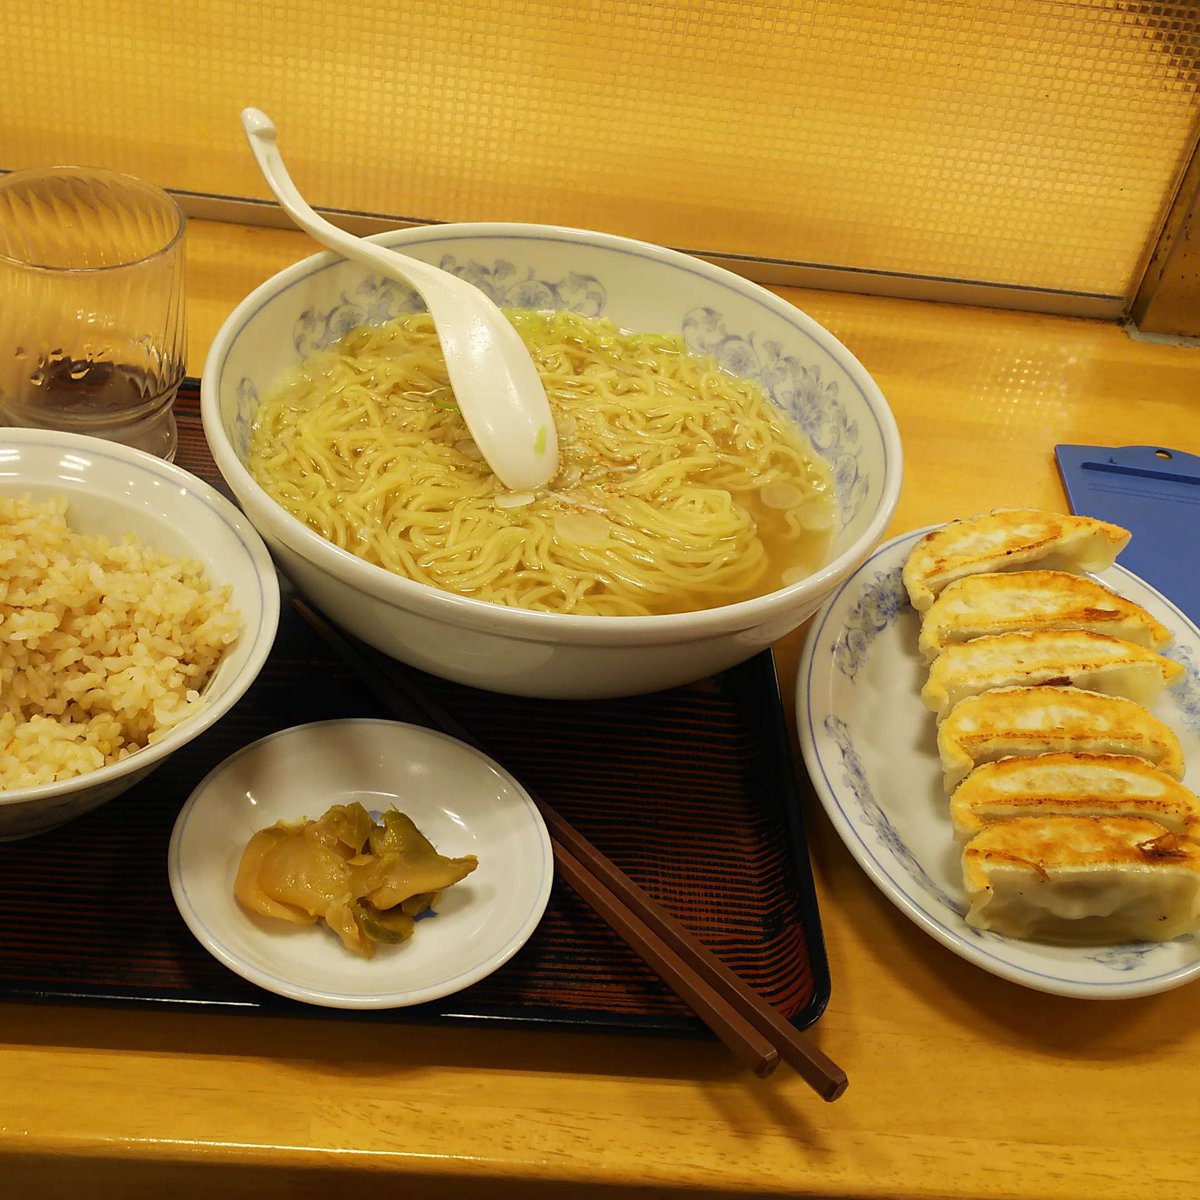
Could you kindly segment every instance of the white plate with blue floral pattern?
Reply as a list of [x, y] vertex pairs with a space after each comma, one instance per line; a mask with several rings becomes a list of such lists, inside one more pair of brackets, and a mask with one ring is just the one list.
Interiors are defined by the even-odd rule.
[[[1068, 947], [1015, 940], [968, 927], [958, 848], [953, 835], [936, 746], [935, 720], [918, 698], [927, 671], [917, 649], [919, 618], [908, 602], [900, 574], [912, 545], [929, 530], [924, 528], [882, 544], [819, 611], [809, 632], [798, 672], [797, 716], [803, 756], [820, 800], [839, 835], [870, 878], [917, 925], [960, 956], [994, 974], [1040, 991], [1081, 998], [1127, 998], [1172, 989], [1200, 976], [1200, 936], [1166, 942], [1094, 947]], [[1176, 638], [1167, 653], [1185, 667], [1184, 677], [1156, 705], [1154, 712], [1179, 735], [1188, 768], [1184, 783], [1200, 792], [1200, 631], [1177, 607], [1142, 580], [1118, 565], [1096, 575], [1101, 582], [1147, 608]]]

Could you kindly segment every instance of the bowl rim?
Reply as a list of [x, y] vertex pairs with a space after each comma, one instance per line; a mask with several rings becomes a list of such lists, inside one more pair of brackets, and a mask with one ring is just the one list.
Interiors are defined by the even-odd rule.
[[[259, 582], [262, 607], [250, 652], [219, 698], [171, 728], [162, 737], [117, 762], [63, 780], [0, 791], [0, 809], [59, 798], [115, 782], [125, 775], [156, 765], [216, 723], [241, 698], [261, 672], [277, 635], [281, 605], [279, 581], [273, 560], [258, 530], [240, 509], [206, 481], [179, 466], [144, 451], [84, 434], [44, 429], [15, 427], [4, 429], [4, 447], [0, 449], [0, 487], [11, 481], [3, 475], [3, 448], [40, 445], [114, 460], [140, 473], [155, 476], [197, 497], [223, 521], [234, 541], [243, 549]], [[40, 489], [53, 489], [53, 481], [35, 484]], [[18, 482], [15, 491], [19, 495], [24, 484]]]
[[903, 478], [903, 451], [896, 420], [881, 389], [860, 361], [836, 336], [800, 308], [734, 272], [678, 250], [624, 236], [560, 225], [511, 222], [453, 222], [385, 230], [367, 238], [389, 246], [447, 239], [496, 238], [573, 241], [611, 251], [629, 253], [693, 273], [738, 292], [801, 329], [836, 360], [860, 389], [878, 429], [885, 465], [880, 499], [867, 525], [851, 545], [805, 578], [757, 597], [692, 612], [628, 616], [615, 621], [608, 615], [558, 613], [512, 607], [449, 592], [399, 575], [356, 556], [315, 533], [273, 500], [249, 473], [227, 440], [220, 416], [220, 380], [232, 343], [265, 301], [307, 277], [348, 260], [332, 250], [319, 251], [280, 270], [253, 289], [227, 316], [210, 345], [201, 376], [201, 421], [217, 467], [244, 506], [248, 495], [265, 506], [261, 515], [276, 539], [324, 572], [385, 603], [432, 616], [449, 617], [466, 626], [504, 636], [539, 641], [550, 635], [594, 645], [611, 643], [614, 629], [622, 629], [621, 645], [691, 640], [754, 628], [827, 593], [850, 574], [886, 532], [897, 506]]

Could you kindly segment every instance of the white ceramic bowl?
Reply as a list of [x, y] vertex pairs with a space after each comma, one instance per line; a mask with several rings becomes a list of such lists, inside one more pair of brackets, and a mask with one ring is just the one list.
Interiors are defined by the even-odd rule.
[[650, 691], [694, 680], [741, 662], [799, 626], [865, 557], [889, 524], [898, 496], [902, 472], [900, 440], [887, 403], [867, 372], [833, 336], [797, 308], [736, 275], [677, 252], [604, 234], [544, 226], [476, 224], [436, 226], [389, 232], [374, 239], [471, 279], [504, 307], [563, 308], [610, 318], [627, 329], [683, 334], [692, 350], [713, 353], [734, 374], [760, 379], [776, 403], [796, 417], [818, 450], [833, 466], [837, 495], [836, 531], [828, 564], [807, 578], [763, 597], [695, 613], [621, 618], [540, 613], [488, 604], [403, 579], [341, 550], [312, 532], [266, 495], [244, 467], [252, 418], [260, 397], [309, 350], [334, 340], [357, 323], [380, 323], [421, 305], [414, 292], [330, 253], [319, 254], [279, 272], [233, 310], [213, 342], [202, 376], [203, 423], [215, 461], [241, 504], [293, 582], [337, 623], [384, 652], [434, 674], [494, 691], [547, 697], [592, 698]]
[[50, 830], [114, 798], [162, 764], [172, 753], [218, 721], [244, 693], [260, 671], [274, 641], [279, 615], [279, 583], [272, 561], [258, 533], [236, 507], [207, 484], [178, 467], [143, 452], [88, 436], [35, 429], [7, 428], [0, 439], [0, 495], [29, 494], [36, 500], [64, 494], [69, 498], [68, 523], [78, 531], [118, 539], [128, 531], [156, 549], [200, 561], [211, 583], [232, 585], [232, 604], [240, 613], [244, 627], [238, 640], [224, 655], [208, 687], [205, 707], [154, 743], [122, 761], [73, 779], [32, 787], [0, 791], [0, 840], [14, 840]]
[[[168, 850], [168, 873], [176, 906], [196, 938], [223, 964], [262, 988], [311, 1004], [348, 1009], [396, 1008], [427, 1002], [456, 992], [491, 974], [519, 951], [543, 917], [553, 882], [553, 858], [548, 832], [533, 799], [510, 774], [483, 753], [443, 733], [393, 721], [355, 718], [306, 724], [279, 731], [233, 754], [203, 779], [179, 813]], [[253, 833], [280, 821], [292, 823], [319, 817], [333, 805], [353, 802], [380, 813], [394, 807], [407, 814], [440, 852], [450, 856], [476, 854], [479, 867], [464, 880], [445, 891], [435, 907], [436, 918], [419, 921], [412, 939], [400, 945], [380, 948], [370, 961], [351, 954], [325, 926], [294, 926], [243, 912], [233, 893], [241, 854]]]

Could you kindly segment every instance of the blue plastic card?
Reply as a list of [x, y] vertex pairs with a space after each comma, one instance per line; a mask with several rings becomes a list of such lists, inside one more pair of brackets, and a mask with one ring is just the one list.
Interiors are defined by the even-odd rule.
[[1055, 453], [1072, 512], [1105, 520], [1127, 528], [1133, 536], [1118, 561], [1172, 600], [1196, 623], [1200, 625], [1200, 456], [1156, 446], [1101, 447], [1078, 445], [1058, 445]]

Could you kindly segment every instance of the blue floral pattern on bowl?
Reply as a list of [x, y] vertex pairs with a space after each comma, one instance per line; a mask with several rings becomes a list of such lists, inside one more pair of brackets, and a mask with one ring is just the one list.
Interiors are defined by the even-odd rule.
[[358, 326], [383, 324], [405, 313], [423, 310], [425, 306], [417, 292], [406, 284], [379, 276], [367, 276], [350, 292], [343, 291], [336, 304], [324, 311], [313, 308], [305, 310], [298, 319], [293, 332], [292, 340], [300, 358], [336, 342]]
[[230, 440], [239, 457], [244, 461], [248, 456], [254, 417], [259, 401], [259, 393], [253, 381], [246, 376], [240, 380], [236, 390], [235, 409], [230, 430]]
[[461, 264], [452, 256], [444, 254], [437, 265], [442, 269], [464, 279], [481, 289], [498, 307], [549, 310], [568, 309], [586, 317], [603, 316], [607, 303], [607, 290], [595, 276], [571, 272], [559, 280], [536, 278], [532, 270], [522, 273], [507, 259], [496, 259], [490, 268], [474, 260]]
[[832, 467], [841, 523], [844, 528], [861, 507], [868, 493], [868, 481], [859, 464], [862, 450], [859, 430], [840, 400], [838, 382], [822, 380], [820, 365], [806, 366], [793, 356], [784, 355], [778, 341], [760, 339], [756, 333], [730, 333], [723, 315], [710, 308], [697, 308], [686, 313], [681, 327], [687, 346], [695, 353], [713, 355], [721, 367], [735, 375], [756, 380], [779, 407], [789, 414], [807, 434], [814, 448]]

